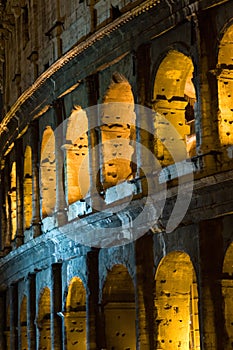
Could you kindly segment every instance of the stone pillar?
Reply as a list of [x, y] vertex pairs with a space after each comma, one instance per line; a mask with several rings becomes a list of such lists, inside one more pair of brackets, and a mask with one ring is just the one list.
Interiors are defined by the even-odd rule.
[[21, 85], [20, 87], [21, 81], [21, 52], [22, 46], [21, 48], [22, 41], [20, 36], [21, 30], [21, 8], [20, 6], [16, 6], [12, 8], [12, 9], [14, 17], [14, 21], [15, 29], [14, 33], [15, 35], [15, 46], [16, 50], [15, 55], [15, 75], [14, 79], [16, 83], [18, 98], [21, 94]]
[[39, 125], [38, 120], [36, 120], [32, 122], [30, 129], [31, 134], [30, 135], [30, 141], [32, 148], [32, 218], [33, 236], [34, 238], [40, 235], [41, 233], [41, 228], [40, 205], [40, 199], [39, 176], [39, 152], [38, 148], [39, 144]]
[[[215, 76], [209, 72], [216, 66], [215, 58], [215, 54], [212, 48], [214, 47], [216, 38], [213, 34], [217, 30], [213, 27], [215, 22], [210, 10], [208, 13], [204, 12], [197, 17], [194, 17], [193, 21], [194, 23], [197, 42], [198, 60], [198, 70], [195, 77], [197, 83], [197, 99], [199, 102], [199, 111], [200, 115], [198, 117], [202, 119], [200, 124], [201, 130], [201, 137], [200, 154], [207, 154], [211, 151], [218, 151], [220, 146], [218, 131], [218, 95], [217, 80]], [[216, 170], [216, 160], [213, 155], [206, 155], [204, 159], [205, 168]]]
[[54, 61], [61, 57], [62, 53], [62, 33], [64, 28], [64, 24], [63, 19], [60, 14], [60, 0], [56, 0], [54, 3], [54, 7], [53, 12], [54, 10], [56, 21], [55, 19], [52, 26], [45, 35], [49, 37], [49, 39], [54, 43], [52, 43], [54, 51], [54, 58], [53, 56]]
[[61, 271], [62, 265], [58, 263], [52, 265], [52, 314], [51, 327], [52, 345], [52, 349], [57, 350], [62, 350], [63, 348], [62, 343], [63, 345], [63, 320], [58, 314], [62, 309], [62, 269]]
[[221, 280], [222, 286], [222, 291], [224, 302], [224, 314], [226, 331], [227, 335], [226, 344], [226, 349], [230, 349], [232, 348], [233, 340], [233, 332], [232, 328], [233, 324], [232, 325], [233, 313], [233, 279], [231, 274], [225, 274], [225, 278]]
[[27, 328], [28, 344], [29, 350], [33, 350], [36, 349], [36, 327], [35, 323], [36, 315], [36, 275], [31, 273], [28, 277], [27, 286], [28, 291], [28, 295], [27, 300], [28, 300], [27, 307], [27, 313], [28, 317], [27, 322]]
[[4, 184], [4, 186], [1, 186], [1, 190], [0, 193], [2, 206], [1, 207], [1, 250], [3, 254], [8, 253], [11, 248], [10, 243], [9, 224], [8, 225], [9, 219], [7, 209], [7, 195], [6, 174], [6, 170], [5, 165], [2, 161], [1, 178], [1, 184]]
[[[139, 137], [138, 142], [147, 148], [151, 151], [154, 152], [153, 146], [154, 132], [153, 117], [152, 113], [147, 113], [147, 108], [151, 108], [151, 100], [150, 89], [147, 87], [150, 86], [151, 76], [150, 69], [151, 71], [151, 62], [150, 53], [151, 45], [146, 44], [140, 46], [136, 54], [136, 58], [137, 86], [138, 90], [137, 91], [138, 101], [139, 106], [145, 106], [146, 108], [139, 109], [138, 114], [136, 110], [136, 124], [139, 129], [138, 135]], [[144, 167], [150, 167], [150, 164], [147, 164], [148, 160], [146, 157], [146, 159], [140, 155], [137, 159], [139, 165], [143, 162]], [[140, 112], [144, 112], [142, 116]]]
[[154, 321], [154, 291], [153, 250], [153, 237], [154, 236], [150, 235], [136, 241], [136, 285], [135, 289], [136, 293], [136, 301], [137, 323], [137, 348], [143, 350], [149, 350], [155, 348], [154, 340], [156, 331]]
[[100, 178], [100, 161], [99, 156], [98, 147], [94, 147], [98, 145], [100, 141], [99, 136], [100, 132], [99, 128], [96, 128], [96, 120], [98, 120], [98, 111], [96, 107], [91, 107], [97, 105], [99, 96], [98, 75], [96, 74], [90, 76], [86, 78], [86, 82], [88, 98], [88, 104], [90, 107], [87, 112], [88, 122], [88, 128], [89, 128], [88, 132], [89, 154], [90, 193], [91, 203], [92, 208], [100, 210], [100, 205], [98, 196], [102, 189]]
[[4, 333], [6, 330], [7, 321], [6, 318], [6, 292], [4, 291], [0, 293], [0, 308], [1, 312], [0, 323], [0, 349], [6, 349], [7, 347], [6, 342], [6, 338]]
[[87, 272], [88, 276], [87, 289], [87, 304], [86, 313], [88, 322], [87, 323], [87, 345], [88, 343], [87, 349], [90, 350], [100, 349], [103, 347], [99, 344], [101, 340], [99, 338], [99, 334], [98, 330], [102, 327], [101, 326], [98, 321], [99, 320], [98, 316], [99, 312], [98, 305], [99, 280], [98, 267], [98, 259], [99, 251], [96, 249], [92, 249], [87, 255]]
[[138, 102], [136, 110], [136, 139], [137, 143], [136, 148], [136, 153], [137, 173], [136, 178], [140, 178], [140, 181], [142, 193], [148, 193], [148, 186], [152, 185], [155, 189], [155, 184], [153, 185], [154, 180], [156, 180], [156, 176], [151, 176], [153, 172], [156, 172], [157, 165], [156, 164], [156, 156], [154, 147], [155, 141], [155, 126], [154, 128], [155, 113], [152, 108], [152, 98], [150, 89], [148, 87], [151, 83], [151, 44], [144, 44], [139, 47], [136, 53], [137, 90]]
[[[39, 16], [32, 15], [34, 16], [30, 16], [30, 21], [29, 25], [30, 35], [31, 41], [33, 45], [31, 54], [28, 57], [32, 66], [33, 74], [32, 81], [35, 81], [38, 76], [39, 72], [38, 71], [38, 54], [37, 50], [38, 46], [39, 46], [38, 41]], [[30, 11], [34, 14], [39, 13], [38, 2], [35, 0], [30, 1], [29, 10]]]
[[92, 34], [96, 29], [97, 23], [97, 10], [95, 9], [95, 5], [96, 1], [94, 0], [89, 0], [91, 1], [87, 2], [87, 6], [89, 6], [90, 15], [91, 19], [90, 18], [91, 26], [91, 30], [90, 30]]
[[24, 239], [23, 236], [23, 181], [24, 177], [23, 170], [23, 162], [24, 158], [22, 150], [22, 140], [20, 139], [15, 142], [16, 162], [16, 193], [17, 209], [16, 207], [17, 213], [17, 226], [16, 241], [16, 245], [17, 247], [23, 244]]
[[[34, 48], [36, 48], [38, 47], [39, 25], [40, 24], [39, 17], [40, 16], [35, 16], [30, 16], [30, 26], [31, 26], [30, 30], [30, 34], [31, 40], [34, 46]], [[29, 12], [30, 11], [35, 14], [39, 12], [38, 3], [36, 0], [32, 0], [30, 4]], [[35, 52], [34, 50], [33, 52]]]
[[10, 350], [18, 350], [18, 303], [18, 285], [16, 284], [12, 284], [9, 289], [10, 299]]
[[150, 85], [151, 79], [151, 55], [150, 57], [151, 44], [144, 44], [138, 47], [136, 54], [136, 61], [137, 83], [137, 88], [138, 104], [145, 106], [150, 106], [151, 99], [151, 95], [150, 90], [148, 87]]
[[58, 227], [65, 224], [67, 220], [66, 209], [67, 205], [65, 200], [64, 181], [63, 170], [64, 172], [64, 155], [62, 149], [64, 142], [63, 128], [62, 124], [64, 116], [64, 101], [61, 99], [53, 101], [53, 106], [56, 118], [57, 126], [55, 133], [55, 150], [56, 172], [56, 199], [55, 214]]
[[201, 345], [204, 350], [219, 350], [226, 349], [227, 336], [224, 324], [225, 324], [224, 316], [223, 303], [222, 287], [221, 283], [222, 265], [223, 246], [222, 227], [221, 219], [202, 222], [200, 225], [200, 264], [201, 274], [200, 289], [199, 293], [200, 297], [200, 325]]

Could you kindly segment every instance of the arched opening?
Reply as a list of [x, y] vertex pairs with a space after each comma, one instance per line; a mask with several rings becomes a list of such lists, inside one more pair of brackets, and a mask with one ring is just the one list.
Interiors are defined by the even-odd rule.
[[45, 350], [43, 349], [50, 350], [51, 348], [51, 335], [50, 330], [51, 326], [50, 321], [50, 290], [46, 287], [45, 287], [42, 292], [40, 297], [38, 314], [37, 323], [39, 331], [39, 350]]
[[185, 350], [200, 349], [199, 323], [198, 314], [198, 295], [196, 278], [193, 266], [188, 255], [182, 252], [172, 252], [162, 259], [158, 268], [155, 281], [155, 320], [156, 348], [169, 350], [180, 349]]
[[8, 193], [10, 198], [10, 202], [11, 222], [11, 239], [14, 240], [15, 236], [16, 238], [17, 226], [17, 200], [16, 181], [16, 163], [15, 161], [12, 165], [10, 177], [10, 190]]
[[134, 98], [132, 92], [131, 86], [124, 76], [117, 72], [113, 74], [111, 83], [109, 86], [103, 99], [103, 103], [101, 111], [101, 122], [102, 124], [100, 128], [101, 132], [102, 151], [101, 168], [101, 180], [102, 184], [105, 189], [115, 185], [125, 180], [128, 180], [132, 178], [134, 174], [133, 158], [134, 152], [134, 148], [130, 142], [135, 139], [135, 121], [136, 117], [134, 111]]
[[225, 32], [220, 43], [219, 49], [218, 60], [218, 66], [219, 74], [218, 79], [219, 113], [219, 138], [221, 145], [225, 146], [233, 144], [233, 134], [232, 130], [233, 116], [233, 78], [233, 39], [232, 41], [233, 33], [233, 24]]
[[[2, 231], [5, 237], [4, 244], [5, 242], [5, 247], [9, 247], [7, 248], [9, 249], [11, 241], [11, 228], [10, 207], [10, 194], [7, 187], [3, 189], [3, 196], [4, 200], [3, 209], [3, 219], [2, 224], [4, 229], [2, 229]], [[5, 203], [5, 207], [4, 209], [4, 205]], [[8, 186], [10, 187], [10, 185]], [[10, 190], [10, 188], [8, 189]]]
[[105, 326], [106, 348], [109, 349], [120, 350], [125, 349], [136, 350], [136, 328], [135, 294], [133, 282], [125, 266], [116, 264], [108, 274], [103, 289], [103, 302], [105, 322]]
[[24, 296], [21, 304], [20, 313], [20, 338], [21, 350], [26, 350], [28, 349], [27, 338], [27, 300], [26, 296]]
[[47, 126], [44, 131], [42, 139], [41, 150], [40, 173], [40, 177], [41, 183], [40, 185], [42, 201], [42, 218], [52, 215], [54, 211], [56, 202], [56, 174], [55, 151], [55, 138], [54, 133], [51, 127]]
[[[155, 153], [163, 166], [166, 166], [174, 162], [171, 154], [177, 147], [177, 139], [174, 140], [171, 130], [171, 124], [179, 134], [179, 138], [184, 144], [184, 150], [187, 154], [180, 154], [180, 160], [184, 160], [188, 156], [190, 157], [195, 155], [196, 151], [195, 120], [195, 112], [194, 114], [196, 99], [195, 89], [192, 80], [194, 68], [191, 59], [178, 51], [172, 50], [171, 49], [161, 63], [156, 74], [154, 86], [154, 110], [164, 117], [162, 121], [158, 117], [155, 117], [154, 125], [155, 135]], [[166, 119], [167, 123], [164, 122]]]
[[31, 224], [32, 216], [32, 154], [31, 147], [27, 146], [25, 151], [24, 158], [24, 229], [26, 229], [30, 228]]
[[66, 303], [65, 324], [66, 336], [66, 350], [77, 349], [83, 350], [87, 348], [86, 341], [86, 293], [85, 288], [80, 278], [74, 277], [71, 281], [68, 290], [67, 298]]
[[229, 349], [232, 348], [233, 340], [233, 243], [231, 243], [231, 244], [227, 250], [224, 261], [223, 265], [223, 269], [224, 277], [225, 277], [222, 282], [222, 292], [224, 300], [224, 307], [225, 325], [228, 337], [228, 343]]
[[83, 198], [87, 193], [89, 189], [89, 165], [88, 142], [88, 138], [87, 134], [88, 128], [88, 122], [86, 113], [82, 110], [80, 106], [75, 106], [70, 116], [67, 121], [66, 143], [63, 147], [65, 154], [66, 163], [67, 201], [69, 205]]

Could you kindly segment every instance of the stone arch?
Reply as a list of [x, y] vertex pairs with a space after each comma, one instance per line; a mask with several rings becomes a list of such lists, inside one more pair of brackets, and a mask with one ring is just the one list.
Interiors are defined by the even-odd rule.
[[104, 188], [107, 188], [113, 186], [122, 181], [132, 178], [135, 170], [133, 165], [134, 153], [134, 148], [130, 142], [135, 139], [135, 122], [136, 116], [134, 112], [134, 99], [131, 86], [127, 80], [122, 74], [115, 72], [112, 77], [112, 80], [105, 94], [101, 111], [101, 128], [102, 155], [101, 164], [101, 181]]
[[40, 179], [41, 183], [40, 185], [42, 201], [42, 218], [52, 215], [54, 211], [56, 202], [56, 174], [55, 151], [55, 138], [54, 133], [51, 127], [47, 126], [44, 131], [43, 134], [41, 146], [40, 172]]
[[86, 349], [86, 342], [87, 344], [86, 337], [86, 291], [82, 281], [79, 277], [73, 277], [70, 282], [68, 289], [68, 292], [66, 302], [65, 322], [66, 338], [66, 349], [70, 350], [78, 348], [78, 349], [82, 350]]
[[50, 315], [50, 291], [48, 287], [45, 287], [42, 291], [40, 295], [38, 311], [37, 323], [39, 331], [39, 350], [45, 350], [43, 349], [50, 350], [51, 348], [51, 337], [50, 330], [51, 326]]
[[[180, 156], [182, 160], [188, 156], [194, 156], [196, 152], [195, 119], [195, 115], [194, 111], [196, 104], [196, 95], [194, 86], [192, 81], [194, 68], [191, 58], [176, 50], [170, 50], [163, 59], [158, 68], [155, 78], [153, 96], [153, 108], [158, 114], [155, 118], [154, 122], [155, 136], [155, 154], [164, 166], [171, 164], [173, 161], [169, 152], [169, 149], [174, 149], [177, 145], [177, 140], [174, 141], [172, 137], [169, 138], [169, 124], [167, 127], [163, 121], [159, 121], [159, 114], [166, 118], [175, 128], [179, 135], [180, 139], [186, 143], [187, 155], [182, 153]], [[164, 145], [164, 141], [166, 141], [166, 149]]]
[[125, 349], [136, 349], [136, 333], [135, 324], [136, 320], [135, 301], [135, 292], [133, 282], [126, 267], [123, 265], [115, 265], [108, 273], [103, 289], [102, 300], [104, 310], [105, 324], [105, 330], [106, 348], [118, 350]]
[[24, 296], [21, 303], [20, 312], [20, 338], [21, 350], [26, 350], [28, 349], [27, 338], [27, 298], [28, 297]]
[[198, 314], [198, 292], [195, 272], [189, 256], [183, 252], [176, 251], [170, 253], [162, 259], [157, 270], [155, 280], [155, 298], [154, 302], [155, 308], [155, 320], [156, 348], [161, 349], [172, 350], [176, 348], [185, 349], [200, 349], [199, 323]]
[[14, 240], [15, 236], [16, 238], [17, 228], [17, 198], [16, 175], [16, 162], [13, 162], [11, 169], [10, 178], [10, 189], [9, 193], [10, 199], [10, 203], [11, 223], [11, 239]]
[[222, 281], [222, 291], [224, 302], [224, 307], [225, 325], [228, 337], [228, 342], [227, 349], [232, 349], [233, 339], [233, 243], [231, 243], [226, 252], [223, 264], [223, 268], [224, 278]]
[[24, 229], [28, 229], [31, 225], [32, 215], [32, 151], [30, 146], [26, 146], [25, 152], [24, 155]]
[[64, 152], [65, 150], [66, 168], [66, 176], [67, 200], [68, 204], [73, 203], [83, 198], [87, 194], [90, 185], [89, 180], [89, 165], [88, 142], [88, 121], [86, 113], [80, 106], [75, 106], [70, 116], [67, 121], [66, 143], [63, 147]]
[[219, 136], [220, 142], [222, 146], [233, 145], [233, 134], [232, 130], [233, 116], [233, 93], [232, 95], [233, 87], [233, 39], [232, 41], [233, 33], [233, 25], [230, 25], [225, 31], [220, 42], [218, 56], [218, 64], [217, 68], [218, 78], [218, 88], [219, 110], [219, 120], [218, 124], [219, 130]]

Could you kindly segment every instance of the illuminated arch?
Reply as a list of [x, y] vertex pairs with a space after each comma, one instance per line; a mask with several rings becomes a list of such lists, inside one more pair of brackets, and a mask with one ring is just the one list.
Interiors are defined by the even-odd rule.
[[66, 334], [66, 349], [70, 350], [78, 348], [78, 349], [83, 350], [87, 348], [86, 341], [86, 293], [85, 288], [80, 278], [76, 277], [71, 279], [69, 286], [66, 302], [65, 324]]
[[220, 73], [218, 77], [218, 85], [219, 107], [219, 137], [221, 145], [225, 146], [233, 144], [233, 134], [232, 130], [233, 120], [233, 64], [233, 25], [231, 25], [225, 32], [220, 43], [219, 49], [218, 60], [218, 69]]
[[88, 138], [87, 134], [88, 128], [88, 121], [86, 113], [82, 110], [80, 106], [75, 106], [67, 122], [66, 143], [63, 147], [65, 154], [66, 164], [67, 198], [68, 204], [75, 202], [83, 198], [87, 193], [89, 189], [89, 165], [88, 142]]
[[122, 265], [115, 265], [108, 274], [103, 289], [103, 300], [102, 300], [104, 308], [105, 326], [106, 348], [118, 350], [125, 349], [136, 349], [136, 335], [135, 324], [136, 320], [135, 301], [135, 292], [133, 282], [126, 267]]
[[230, 349], [233, 343], [233, 324], [232, 326], [233, 320], [233, 243], [231, 243], [226, 252], [223, 265], [223, 272], [225, 276], [225, 277], [222, 282], [222, 292], [224, 300], [225, 325], [228, 336], [228, 343], [229, 349]]
[[22, 300], [21, 306], [20, 309], [20, 336], [21, 350], [26, 350], [28, 349], [27, 338], [27, 299], [25, 295]]
[[16, 163], [15, 161], [12, 165], [10, 177], [10, 192], [9, 190], [10, 202], [11, 220], [11, 239], [14, 240], [15, 236], [16, 238], [17, 228], [17, 200], [16, 181]]
[[4, 195], [5, 209], [3, 205], [3, 213], [2, 224], [4, 225], [5, 229], [2, 230], [2, 234], [4, 235], [5, 239], [3, 239], [3, 243], [4, 242], [6, 247], [10, 247], [11, 239], [11, 234], [9, 225], [11, 221], [10, 216], [10, 208], [9, 210], [10, 198], [9, 193], [8, 191], [4, 191]]
[[233, 243], [231, 243], [231, 244], [228, 248], [225, 255], [223, 267], [223, 273], [228, 274], [228, 275], [233, 277]]
[[189, 256], [185, 253], [176, 251], [170, 253], [161, 260], [157, 271], [155, 281], [155, 320], [156, 348], [170, 350], [180, 348], [185, 350], [192, 349], [200, 349], [199, 329], [198, 310], [198, 295], [195, 272]]
[[[161, 63], [157, 71], [155, 79], [153, 96], [154, 110], [165, 117], [175, 128], [180, 135], [180, 139], [186, 142], [187, 150], [187, 154], [191, 156], [195, 155], [196, 149], [196, 143], [194, 119], [194, 112], [196, 97], [194, 86], [192, 82], [192, 78], [194, 69], [193, 64], [191, 59], [180, 52], [171, 49], [167, 54]], [[171, 150], [177, 146], [172, 138], [169, 138], [169, 124], [166, 130], [164, 123], [160, 123], [158, 119], [155, 119], [154, 124], [156, 140], [155, 143], [155, 154], [164, 166], [172, 163], [173, 161], [167, 149], [163, 146], [162, 142], [166, 139], [166, 143]], [[181, 161], [185, 158], [181, 155]]]
[[24, 229], [28, 229], [31, 225], [32, 215], [32, 154], [31, 147], [27, 146], [25, 151], [24, 158]]
[[37, 324], [39, 329], [39, 350], [47, 349], [45, 350], [51, 350], [51, 336], [50, 329], [51, 325], [50, 320], [50, 291], [48, 287], [45, 287], [41, 293], [39, 301]]
[[40, 186], [42, 201], [42, 218], [52, 215], [54, 211], [56, 202], [56, 174], [55, 151], [55, 138], [54, 133], [51, 127], [47, 126], [44, 131], [42, 139], [41, 150], [40, 175], [41, 182]]
[[[104, 188], [107, 188], [115, 185], [118, 183], [133, 177], [133, 172], [132, 165], [134, 150], [130, 142], [130, 141], [135, 139], [135, 126], [134, 99], [131, 87], [128, 81], [122, 74], [115, 72], [112, 77], [112, 80], [103, 99], [103, 105], [101, 113], [101, 121], [103, 125], [101, 127], [102, 157], [101, 161], [102, 177], [101, 181]], [[115, 103], [114, 108], [109, 104]]]

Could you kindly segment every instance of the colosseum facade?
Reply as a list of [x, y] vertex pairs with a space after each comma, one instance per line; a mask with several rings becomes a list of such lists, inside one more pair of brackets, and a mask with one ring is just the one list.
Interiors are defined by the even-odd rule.
[[233, 0], [74, 0], [0, 0], [0, 7], [0, 212], [0, 350], [85, 350], [229, 350], [233, 347], [233, 186]]

